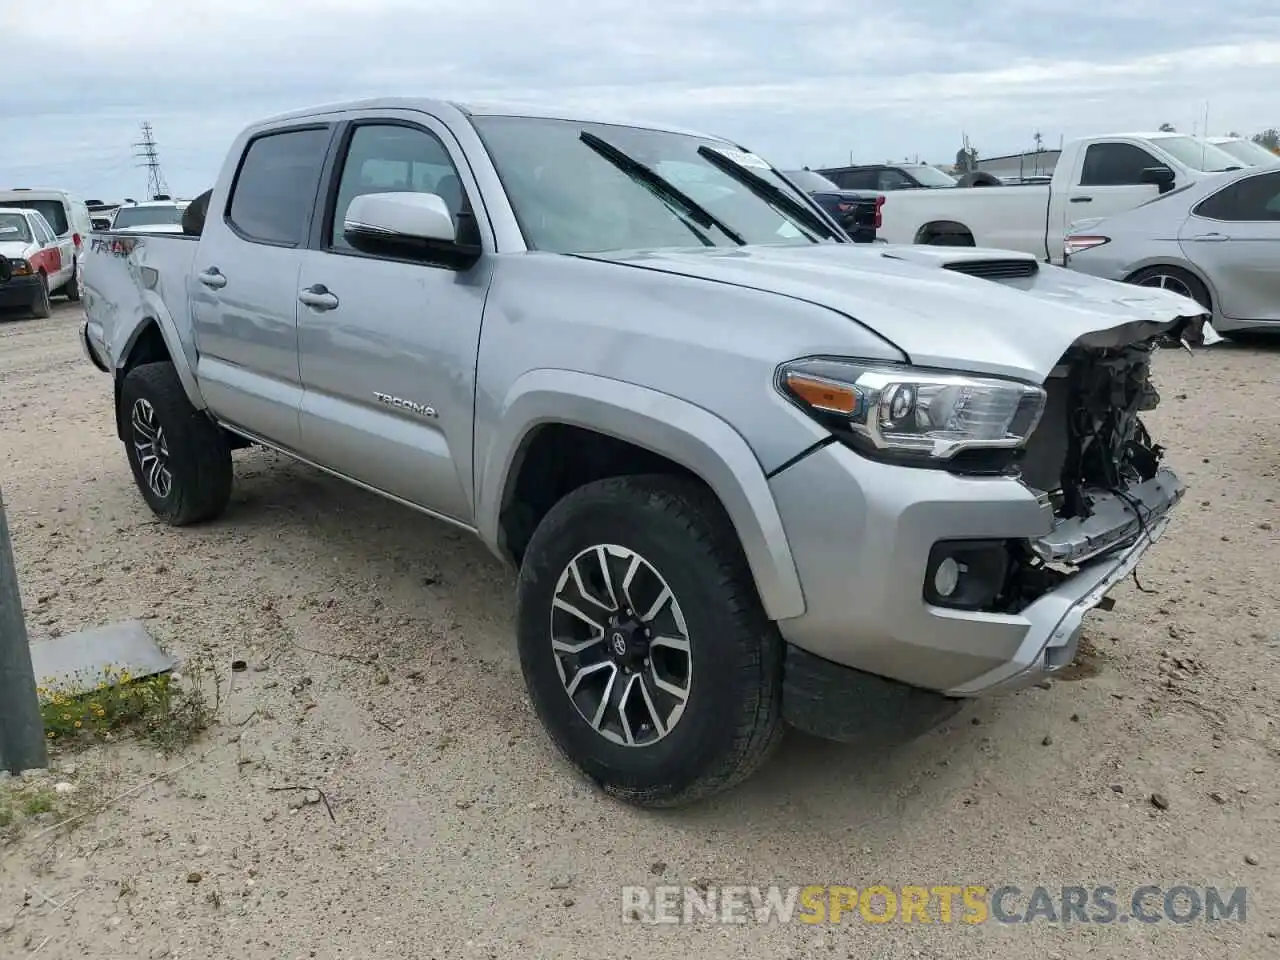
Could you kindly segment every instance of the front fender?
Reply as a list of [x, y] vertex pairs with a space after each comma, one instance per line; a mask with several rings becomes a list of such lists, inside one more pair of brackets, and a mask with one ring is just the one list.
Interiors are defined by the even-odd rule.
[[592, 430], [648, 449], [686, 467], [708, 484], [725, 508], [742, 545], [764, 608], [771, 619], [778, 620], [800, 616], [805, 610], [804, 596], [782, 523], [764, 471], [744, 438], [726, 421], [679, 398], [624, 382], [580, 372], [541, 368], [524, 374], [513, 384], [502, 405], [480, 472], [477, 501], [477, 528], [488, 544], [499, 545], [499, 518], [506, 489], [514, 479], [511, 474], [524, 440], [542, 424], [560, 423]]

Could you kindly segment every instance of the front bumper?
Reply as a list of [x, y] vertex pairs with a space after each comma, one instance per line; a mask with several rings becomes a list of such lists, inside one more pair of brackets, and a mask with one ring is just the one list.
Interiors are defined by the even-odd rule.
[[37, 276], [33, 275], [12, 276], [7, 282], [0, 284], [0, 308], [22, 308], [31, 307], [36, 301], [39, 294], [39, 280]]
[[1017, 614], [956, 610], [927, 604], [921, 588], [930, 550], [939, 539], [992, 539], [1064, 542], [1080, 535], [1078, 529], [1055, 522], [1050, 503], [1015, 478], [961, 477], [942, 471], [897, 467], [871, 461], [838, 444], [831, 444], [772, 478], [771, 483], [805, 593], [806, 613], [778, 624], [785, 640], [808, 653], [842, 666], [952, 697], [971, 697], [1028, 685], [1062, 668], [1075, 657], [1083, 616], [1132, 570], [1170, 523], [1169, 509], [1182, 497], [1182, 485], [1169, 471], [1161, 471], [1163, 508], [1143, 511], [1144, 523], [1136, 541], [1080, 565], [1073, 574]]

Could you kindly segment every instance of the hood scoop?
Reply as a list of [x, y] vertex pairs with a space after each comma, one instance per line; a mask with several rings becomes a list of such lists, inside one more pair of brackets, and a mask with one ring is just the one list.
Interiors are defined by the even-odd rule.
[[1035, 257], [1029, 254], [1014, 254], [1004, 251], [971, 248], [959, 249], [951, 247], [920, 244], [904, 246], [882, 253], [885, 258], [910, 262], [923, 266], [940, 267], [947, 270], [993, 281], [1033, 278], [1039, 271], [1039, 263]]
[[992, 280], [1005, 280], [1031, 277], [1037, 274], [1040, 265], [1033, 259], [984, 259], [982, 260], [966, 260], [944, 263], [942, 268], [976, 277]]

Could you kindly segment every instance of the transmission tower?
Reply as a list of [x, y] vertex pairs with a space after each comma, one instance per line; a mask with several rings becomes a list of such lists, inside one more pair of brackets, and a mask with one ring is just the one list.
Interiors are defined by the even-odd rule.
[[139, 166], [147, 169], [148, 181], [148, 194], [153, 199], [168, 196], [168, 188], [160, 167], [157, 145], [155, 140], [150, 122], [145, 121], [141, 123], [142, 140], [132, 145], [136, 148], [135, 156], [143, 162]]

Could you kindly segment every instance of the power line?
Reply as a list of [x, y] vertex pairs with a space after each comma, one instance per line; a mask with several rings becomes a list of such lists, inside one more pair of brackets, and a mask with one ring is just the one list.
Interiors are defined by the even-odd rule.
[[142, 141], [132, 144], [136, 150], [135, 157], [144, 161], [136, 166], [147, 168], [148, 174], [148, 195], [153, 198], [158, 198], [169, 194], [167, 184], [162, 173], [158, 156], [158, 150], [150, 121], [141, 122]]

